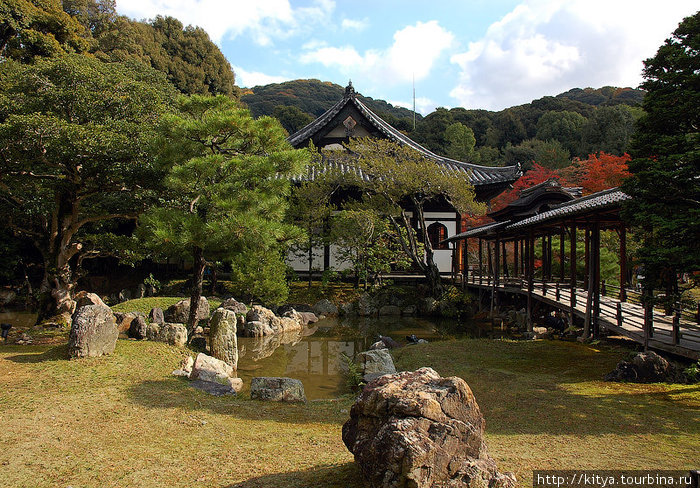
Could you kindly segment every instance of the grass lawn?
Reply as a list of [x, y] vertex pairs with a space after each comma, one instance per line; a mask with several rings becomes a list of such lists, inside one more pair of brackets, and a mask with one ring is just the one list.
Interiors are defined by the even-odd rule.
[[[120, 340], [113, 355], [95, 359], [66, 361], [66, 345], [23, 346], [0, 345], [0, 485], [11, 487], [145, 487], [361, 487], [358, 472], [341, 440], [341, 428], [353, 399], [349, 396], [333, 401], [318, 401], [303, 405], [281, 405], [228, 397], [212, 397], [188, 387], [186, 380], [169, 376], [185, 352], [161, 343]], [[514, 471], [523, 486], [530, 486], [532, 468], [696, 468], [700, 443], [700, 385], [689, 386], [609, 384], [599, 380], [624, 354], [623, 350], [562, 342], [519, 342], [466, 339], [408, 347], [394, 352], [399, 369], [430, 365], [443, 375], [458, 375], [468, 380], [486, 417], [489, 448], [502, 471]]]

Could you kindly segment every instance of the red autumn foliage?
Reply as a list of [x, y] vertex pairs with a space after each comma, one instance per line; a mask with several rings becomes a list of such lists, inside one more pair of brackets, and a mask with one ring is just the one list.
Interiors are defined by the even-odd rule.
[[583, 168], [582, 179], [579, 185], [583, 187], [584, 194], [588, 194], [598, 192], [603, 190], [620, 186], [623, 181], [630, 176], [627, 163], [631, 159], [629, 155], [616, 156], [602, 152], [595, 154], [590, 154], [588, 159], [579, 162]]

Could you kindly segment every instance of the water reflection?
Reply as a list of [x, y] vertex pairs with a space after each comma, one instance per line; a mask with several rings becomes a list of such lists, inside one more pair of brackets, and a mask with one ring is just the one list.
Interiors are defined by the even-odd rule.
[[239, 338], [239, 356], [238, 373], [247, 387], [254, 376], [284, 376], [299, 379], [303, 382], [306, 394], [309, 399], [333, 398], [344, 392], [344, 375], [347, 367], [342, 355], [352, 358], [356, 353], [367, 350], [382, 335], [389, 336], [402, 343], [406, 342], [404, 337], [414, 334], [419, 338], [431, 341], [463, 335], [490, 336], [493, 332], [488, 325], [458, 323], [455, 319], [438, 321], [420, 318], [393, 317], [379, 318], [327, 319], [317, 323], [315, 327], [304, 331], [260, 338]]

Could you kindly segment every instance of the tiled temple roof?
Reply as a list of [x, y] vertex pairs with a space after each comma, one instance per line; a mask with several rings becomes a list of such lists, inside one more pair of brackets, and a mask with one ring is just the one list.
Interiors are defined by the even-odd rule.
[[[347, 104], [351, 104], [382, 134], [389, 139], [403, 145], [409, 146], [430, 159], [454, 172], [470, 175], [470, 182], [475, 186], [514, 182], [522, 173], [519, 165], [503, 167], [496, 167], [484, 166], [463, 162], [437, 155], [414, 141], [372, 112], [363, 102], [359, 100], [350, 83], [346, 89], [344, 97], [318, 118], [288, 138], [291, 145], [295, 147], [301, 147], [304, 143], [326, 127], [341, 111]], [[345, 164], [345, 170], [355, 170]]]
[[506, 234], [515, 231], [536, 226], [549, 221], [576, 216], [593, 212], [598, 213], [610, 208], [617, 208], [626, 200], [632, 198], [617, 188], [612, 188], [560, 204], [553, 208], [528, 218], [518, 221], [494, 222], [473, 228], [449, 238], [446, 242], [472, 237], [486, 237], [494, 231], [501, 231]]

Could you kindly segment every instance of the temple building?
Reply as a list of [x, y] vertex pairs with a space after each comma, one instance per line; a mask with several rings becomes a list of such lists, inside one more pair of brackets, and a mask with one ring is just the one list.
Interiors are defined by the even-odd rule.
[[[486, 202], [505, 190], [521, 176], [520, 166], [494, 167], [477, 165], [440, 156], [423, 147], [373, 113], [360, 99], [351, 84], [346, 87], [344, 97], [315, 120], [288, 138], [294, 148], [306, 148], [311, 141], [317, 148], [327, 150], [345, 150], [343, 144], [349, 142], [350, 138], [373, 137], [388, 139], [402, 145], [409, 146], [436, 163], [464, 177], [465, 183], [470, 182], [474, 187], [477, 200]], [[432, 246], [435, 251], [435, 261], [441, 273], [449, 274], [455, 271], [457, 264], [462, 262], [463, 249], [461, 245], [447, 244], [445, 240], [464, 231], [462, 217], [449, 204], [436, 202], [425, 211], [427, 230]], [[339, 260], [333, 245], [315, 251], [312, 266], [316, 270], [334, 269], [339, 271], [350, 266]], [[297, 271], [305, 271], [309, 269], [308, 257], [290, 257], [289, 263]]]

